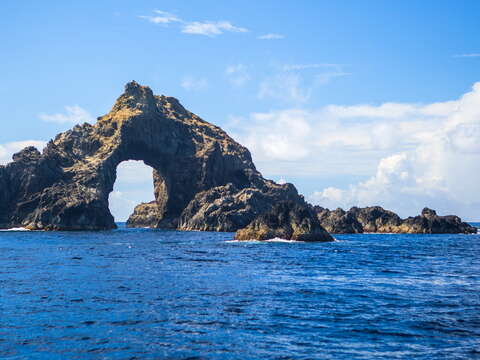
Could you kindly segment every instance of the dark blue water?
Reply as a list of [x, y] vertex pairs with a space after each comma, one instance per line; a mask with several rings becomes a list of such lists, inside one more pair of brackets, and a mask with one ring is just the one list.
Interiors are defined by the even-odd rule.
[[112, 232], [85, 233], [0, 232], [0, 359], [185, 359], [189, 358], [226, 359], [261, 358], [270, 359], [480, 359], [480, 235], [338, 235], [338, 242], [323, 244], [293, 243], [228, 243], [233, 234], [120, 229]]

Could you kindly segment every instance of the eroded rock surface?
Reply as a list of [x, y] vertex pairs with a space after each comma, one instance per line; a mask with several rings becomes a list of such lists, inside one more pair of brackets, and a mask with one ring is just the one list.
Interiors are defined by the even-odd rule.
[[160, 215], [158, 206], [155, 200], [147, 203], [142, 203], [136, 206], [133, 213], [129, 217], [126, 223], [127, 227], [148, 228], [156, 228], [160, 220]]
[[466, 223], [462, 222], [460, 218], [452, 215], [446, 216], [438, 216], [435, 211], [427, 208], [423, 209], [421, 215], [405, 219], [401, 219], [397, 214], [377, 206], [364, 208], [353, 207], [347, 211], [340, 209], [331, 211], [316, 205], [315, 210], [322, 226], [328, 231], [332, 233], [362, 233], [366, 232], [375, 233], [467, 233], [476, 233], [477, 229]]
[[249, 151], [231, 138], [221, 129], [203, 120], [183, 107], [176, 98], [165, 96], [155, 96], [150, 89], [135, 82], [130, 82], [107, 115], [98, 118], [95, 124], [82, 124], [56, 136], [41, 153], [36, 148], [27, 148], [14, 155], [13, 162], [0, 167], [0, 228], [25, 227], [31, 229], [58, 230], [99, 230], [115, 228], [115, 223], [108, 207], [108, 198], [116, 179], [116, 168], [121, 162], [129, 160], [140, 160], [153, 168], [153, 179], [155, 191], [155, 203], [140, 206], [129, 222], [129, 226], [148, 226], [189, 230], [234, 231], [249, 224], [257, 215], [270, 209], [273, 204], [286, 200], [303, 203], [303, 199], [292, 184], [280, 185], [263, 178], [254, 165]]
[[267, 240], [277, 238], [288, 240], [303, 241], [333, 241], [334, 239], [322, 228], [314, 211], [308, 204], [301, 204], [290, 201], [283, 201], [276, 204], [268, 211], [258, 216], [248, 225], [244, 228], [237, 231], [235, 237], [236, 240]]

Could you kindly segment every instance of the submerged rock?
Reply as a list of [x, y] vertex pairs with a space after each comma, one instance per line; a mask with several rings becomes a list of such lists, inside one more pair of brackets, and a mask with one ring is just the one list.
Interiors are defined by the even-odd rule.
[[277, 238], [288, 240], [303, 241], [322, 241], [322, 242], [335, 240], [322, 228], [313, 210], [308, 204], [301, 204], [290, 201], [283, 201], [274, 205], [273, 208], [257, 217], [248, 225], [243, 229], [236, 231], [235, 240], [267, 240]]
[[402, 219], [396, 214], [378, 206], [362, 208], [354, 207], [347, 211], [340, 209], [332, 211], [318, 206], [314, 207], [321, 225], [328, 231], [332, 233], [361, 233], [365, 232], [378, 233], [453, 233], [476, 233], [477, 229], [464, 222], [457, 216], [438, 216], [435, 211], [427, 208], [423, 209], [422, 214], [419, 216]]
[[116, 168], [122, 161], [141, 160], [152, 168], [156, 202], [138, 206], [128, 222], [129, 226], [145, 226], [189, 230], [235, 231], [249, 224], [255, 217], [271, 208], [276, 202], [288, 200], [302, 205], [304, 201], [292, 184], [281, 185], [265, 179], [256, 169], [248, 149], [237, 143], [220, 128], [209, 123], [187, 110], [173, 97], [154, 95], [149, 88], [132, 81], [126, 85], [125, 91], [117, 100], [108, 114], [98, 118], [95, 124], [84, 123], [56, 136], [41, 153], [37, 149], [29, 147], [14, 155], [13, 162], [0, 167], [0, 228], [24, 227], [37, 230], [99, 230], [116, 228], [114, 219], [109, 210], [108, 198], [116, 179]]

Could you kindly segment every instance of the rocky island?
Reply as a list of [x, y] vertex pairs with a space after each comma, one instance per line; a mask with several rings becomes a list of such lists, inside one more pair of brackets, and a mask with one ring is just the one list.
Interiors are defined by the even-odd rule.
[[440, 216], [433, 210], [428, 208], [424, 208], [421, 215], [402, 219], [395, 213], [378, 206], [362, 208], [354, 207], [347, 211], [339, 208], [332, 211], [318, 206], [314, 207], [321, 225], [331, 233], [420, 233], [429, 234], [456, 233], [473, 234], [478, 232], [476, 228], [464, 222], [457, 216], [452, 215], [444, 216]]
[[[95, 124], [84, 123], [56, 136], [41, 153], [35, 147], [28, 147], [13, 156], [13, 162], [0, 167], [0, 228], [22, 227], [33, 230], [105, 230], [117, 227], [108, 207], [108, 198], [116, 179], [116, 168], [122, 161], [141, 160], [152, 168], [155, 202], [138, 206], [128, 225], [185, 230], [224, 231], [234, 232], [247, 226], [261, 214], [271, 210], [274, 204], [285, 201], [298, 205], [298, 210], [310, 207], [292, 184], [278, 184], [265, 178], [255, 169], [249, 150], [236, 142], [221, 129], [209, 123], [187, 110], [173, 97], [154, 95], [150, 88], [132, 81], [126, 85], [124, 93], [118, 98], [109, 113], [97, 119]], [[307, 231], [326, 233], [317, 221], [313, 221]]]
[[279, 184], [264, 178], [256, 169], [249, 151], [218, 127], [207, 122], [185, 108], [173, 97], [153, 94], [150, 88], [132, 81], [125, 86], [125, 91], [117, 100], [109, 113], [98, 118], [95, 124], [84, 123], [56, 136], [41, 153], [35, 147], [28, 147], [13, 155], [13, 162], [0, 167], [0, 229], [22, 227], [33, 230], [105, 230], [117, 227], [109, 209], [108, 198], [113, 189], [118, 164], [128, 160], [140, 160], [151, 167], [154, 186], [154, 201], [138, 205], [128, 220], [127, 226], [190, 230], [237, 232], [236, 238], [241, 240], [258, 239], [262, 240], [273, 237], [303, 241], [330, 241], [334, 239], [324, 230], [335, 233], [386, 232], [472, 232], [471, 228], [456, 216], [440, 217], [430, 210], [424, 210], [421, 216], [402, 220], [395, 214], [377, 207], [363, 209], [353, 208], [346, 212], [340, 209], [333, 211], [309, 205], [292, 184]]
[[334, 240], [321, 226], [316, 215], [311, 206], [298, 204], [291, 201], [285, 201], [274, 205], [271, 210], [261, 214], [246, 227], [237, 231], [235, 237], [236, 240], [249, 240], [253, 239], [260, 240], [265, 240], [277, 238], [308, 242], [315, 241], [332, 241]]

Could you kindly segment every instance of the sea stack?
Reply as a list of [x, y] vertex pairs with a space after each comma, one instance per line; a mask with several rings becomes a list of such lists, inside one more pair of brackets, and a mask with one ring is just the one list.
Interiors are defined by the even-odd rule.
[[334, 240], [323, 228], [320, 224], [316, 215], [310, 205], [306, 204], [301, 204], [290, 201], [283, 201], [273, 206], [272, 209], [260, 215], [256, 218], [246, 227], [237, 231], [235, 237], [236, 240], [267, 240], [277, 238], [286, 240], [290, 240], [310, 242], [312, 241], [319, 242], [333, 241]]
[[116, 225], [108, 207], [108, 198], [116, 179], [116, 168], [122, 161], [140, 160], [151, 167], [155, 191], [155, 202], [138, 206], [127, 225], [186, 230], [225, 231], [233, 232], [248, 225], [259, 215], [270, 210], [274, 204], [287, 200], [295, 204], [305, 204], [303, 199], [292, 184], [278, 184], [264, 178], [256, 169], [249, 151], [218, 127], [207, 122], [186, 109], [173, 97], [153, 94], [151, 89], [132, 81], [125, 86], [125, 91], [117, 100], [109, 113], [98, 118], [95, 124], [84, 123], [56, 136], [41, 153], [37, 149], [29, 147], [14, 155], [13, 162], [0, 167], [0, 228], [23, 227], [34, 230], [97, 230], [114, 229]]

